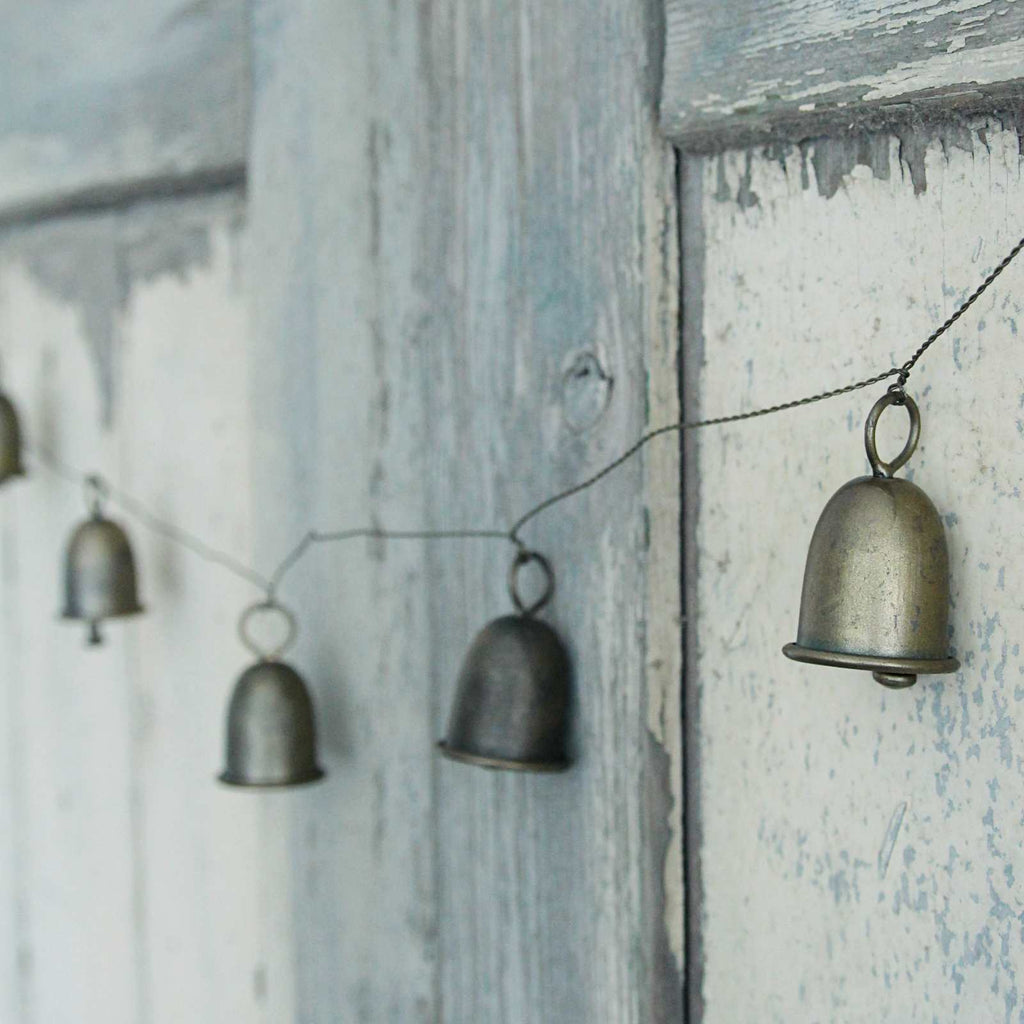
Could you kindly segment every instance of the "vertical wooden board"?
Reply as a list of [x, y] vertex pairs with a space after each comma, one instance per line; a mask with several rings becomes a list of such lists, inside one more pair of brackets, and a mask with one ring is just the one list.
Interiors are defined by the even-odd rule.
[[[1021, 268], [1015, 266], [924, 359], [909, 383], [923, 414], [922, 444], [905, 474], [928, 492], [945, 518], [952, 562], [951, 643], [963, 666], [954, 677], [922, 677], [912, 691], [885, 692], [867, 674], [795, 665], [778, 650], [795, 636], [802, 571], [811, 530], [826, 500], [843, 482], [864, 472], [863, 420], [882, 387], [767, 419], [704, 431], [694, 443], [698, 479], [687, 498], [696, 526], [696, 600], [690, 680], [699, 693], [703, 1020], [962, 1021], [1022, 1019], [1019, 985], [1022, 855], [1017, 836], [1024, 804], [1014, 712], [1022, 696], [1015, 567], [1021, 562], [1019, 407], [1024, 390], [1015, 359]], [[901, 361], [978, 283], [1021, 234], [1019, 133], [994, 123], [949, 124], [939, 136], [824, 141], [771, 153], [735, 152], [690, 164], [688, 208], [701, 211], [701, 222], [687, 222], [689, 256], [703, 255], [702, 311], [690, 328], [686, 362], [697, 396], [688, 414], [713, 415], [772, 403], [850, 382]], [[888, 414], [885, 449], [896, 451], [905, 422]]]
[[[271, 565], [312, 525], [321, 529], [376, 524], [415, 528], [424, 522], [422, 484], [424, 439], [418, 326], [424, 308], [415, 277], [418, 221], [429, 203], [418, 158], [417, 22], [413, 10], [352, 4], [263, 2], [254, 11], [255, 80], [249, 250], [253, 303], [251, 449], [256, 493], [261, 496], [260, 552]], [[436, 940], [433, 830], [431, 701], [426, 610], [430, 587], [419, 544], [356, 544], [318, 548], [288, 577], [281, 595], [298, 613], [303, 633], [293, 659], [315, 691], [328, 781], [305, 794], [278, 799], [289, 855], [292, 898], [282, 940], [293, 952], [296, 1021], [432, 1022], [441, 1018], [435, 995]]]
[[808, 124], [844, 128], [867, 117], [902, 121], [953, 104], [991, 110], [996, 96], [1011, 96], [1024, 71], [1021, 56], [1024, 16], [1014, 0], [975, 0], [947, 3], [936, 0], [850, 0], [841, 4], [830, 0], [720, 0], [712, 5], [695, 0], [666, 0], [666, 56], [661, 112], [665, 132], [686, 147], [722, 147], [724, 141], [775, 133], [786, 123], [806, 138]]
[[[215, 780], [223, 765], [224, 716], [232, 684], [248, 658], [235, 636], [238, 611], [260, 594], [254, 587], [163, 538], [135, 527], [150, 612], [134, 631], [129, 663], [133, 717], [133, 843], [138, 861], [138, 918], [148, 1021], [174, 1021], [192, 1016], [259, 1021], [281, 1020], [290, 1007], [291, 950], [279, 941], [271, 898], [288, 899], [286, 861], [275, 843], [281, 826], [245, 794], [223, 788]], [[134, 288], [125, 307], [122, 330], [127, 337], [118, 384], [120, 471], [125, 486], [161, 516], [248, 563], [258, 560], [251, 539], [260, 508], [253, 500], [249, 451], [249, 329], [241, 263], [240, 219], [244, 206], [235, 195], [212, 202], [168, 204], [124, 218], [120, 231], [128, 267], [138, 268], [172, 245], [188, 224], [205, 226], [206, 252], [199, 265]]]
[[[623, 449], [647, 423], [647, 372], [664, 372], [674, 341], [672, 154], [655, 135], [658, 5], [521, 3], [476, 6], [432, 3], [422, 18], [429, 35], [427, 73], [430, 195], [421, 274], [431, 310], [423, 332], [430, 447], [425, 453], [433, 526], [504, 525], [534, 502], [578, 480]], [[557, 597], [545, 615], [567, 640], [575, 662], [577, 691], [573, 770], [562, 776], [523, 776], [439, 761], [436, 771], [441, 1003], [444, 1020], [453, 1022], [646, 1021], [679, 1018], [681, 914], [675, 777], [678, 765], [678, 641], [647, 627], [648, 617], [678, 615], [677, 536], [663, 529], [677, 481], [670, 439], [658, 474], [657, 535], [664, 548], [650, 552], [642, 461], [624, 467], [599, 489], [552, 510], [527, 528], [526, 541], [551, 557], [558, 579]], [[442, 736], [460, 662], [476, 631], [511, 608], [504, 584], [512, 551], [484, 544], [431, 553], [431, 673], [438, 735]], [[653, 390], [650, 416], [674, 416], [674, 373]], [[661, 588], [649, 592], [651, 558], [665, 559]]]
[[248, 91], [247, 15], [244, 0], [149, 0], [144, 5], [126, 0], [99, 0], [85, 4], [67, 4], [49, 0], [29, 5], [7, 0], [0, 4], [0, 98], [0, 218], [58, 206], [74, 199], [122, 191], [139, 181], [161, 181], [171, 189], [174, 179], [216, 177], [244, 168]]
[[[229, 799], [216, 788], [224, 701], [239, 661], [234, 632], [236, 609], [253, 590], [127, 519], [139, 563], [146, 617], [110, 627], [108, 647], [86, 652], [81, 628], [58, 624], [60, 559], [69, 529], [85, 513], [80, 487], [37, 468], [27, 482], [11, 492], [5, 535], [5, 694], [11, 712], [5, 805], [15, 824], [12, 859], [2, 864], [3, 885], [14, 894], [9, 942], [14, 1020], [120, 1020], [136, 1023], [201, 1017], [281, 1020], [255, 981], [268, 957], [291, 964], [261, 906], [266, 889], [283, 890], [262, 861], [268, 829], [253, 805]], [[246, 449], [248, 395], [245, 314], [235, 250], [239, 204], [231, 195], [201, 202], [162, 204], [10, 234], [4, 239], [2, 284], [5, 384], [19, 401], [31, 444], [44, 445], [74, 467], [101, 470], [159, 514], [246, 558], [250, 510]], [[112, 270], [72, 279], [113, 282], [111, 291], [84, 299], [80, 289], [60, 290], [67, 265], [83, 261]], [[107, 404], [118, 411], [111, 432], [100, 428]], [[117, 371], [97, 375], [97, 363]]]
[[[103, 1013], [112, 1021], [135, 1021], [138, 997], [132, 931], [132, 858], [129, 844], [130, 726], [120, 644], [85, 652], [83, 630], [59, 623], [61, 557], [68, 530], [85, 512], [80, 488], [39, 475], [7, 493], [4, 579], [18, 599], [5, 620], [3, 683], [13, 715], [5, 727], [12, 768], [4, 798], [15, 810], [17, 853], [10, 885], [17, 893], [15, 928], [4, 948], [17, 960], [17, 1020], [45, 1021], [76, 1014], [87, 1021]], [[75, 314], [40, 287], [5, 250], [3, 284], [6, 383], [20, 399], [20, 407], [31, 435], [55, 441], [71, 459], [110, 457], [98, 433], [97, 391], [75, 386], [87, 375], [88, 353], [82, 345], [60, 343], [76, 336]]]

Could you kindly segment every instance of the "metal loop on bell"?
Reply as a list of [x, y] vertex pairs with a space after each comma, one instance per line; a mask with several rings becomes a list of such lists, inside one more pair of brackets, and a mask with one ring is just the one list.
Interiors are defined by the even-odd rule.
[[105, 480], [98, 474], [88, 474], [84, 480], [84, 491], [86, 507], [93, 516], [101, 516], [103, 503], [109, 498], [109, 487]]
[[[292, 612], [273, 598], [268, 598], [250, 605], [242, 612], [238, 625], [238, 633], [243, 645], [261, 661], [276, 661], [295, 640], [298, 628], [296, 619]], [[253, 616], [265, 612], [275, 612], [282, 616], [286, 625], [286, 635], [275, 647], [265, 650], [249, 634], [249, 625]]]
[[[528, 617], [534, 615], [550, 601], [554, 592], [555, 582], [553, 570], [548, 560], [538, 552], [522, 548], [517, 553], [509, 571], [509, 592], [513, 603], [520, 614]], [[545, 577], [545, 585], [540, 597], [528, 605], [520, 595], [518, 589], [518, 578], [520, 570], [531, 562], [539, 566]]]
[[[919, 440], [921, 426], [919, 410], [913, 398], [905, 393], [900, 386], [898, 391], [891, 388], [878, 400], [869, 412], [865, 425], [865, 448], [874, 477], [891, 478], [893, 474], [907, 463], [916, 449]], [[875, 436], [877, 424], [882, 412], [891, 405], [901, 405], [906, 408], [910, 422], [910, 433], [902, 451], [890, 462], [883, 461], [878, 455]]]

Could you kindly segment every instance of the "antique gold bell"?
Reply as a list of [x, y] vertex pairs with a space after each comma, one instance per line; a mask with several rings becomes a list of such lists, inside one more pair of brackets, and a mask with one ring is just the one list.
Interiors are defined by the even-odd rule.
[[[519, 551], [510, 574], [510, 592], [519, 614], [500, 617], [486, 625], [476, 638], [461, 668], [445, 740], [437, 745], [447, 758], [488, 768], [538, 772], [561, 771], [569, 766], [567, 743], [572, 671], [568, 652], [554, 629], [533, 617], [553, 594], [553, 573], [547, 560], [537, 552]], [[517, 594], [516, 579], [519, 569], [533, 561], [546, 573], [546, 589], [538, 600], [528, 607]]]
[[[252, 605], [243, 614], [239, 627], [243, 642], [258, 655], [258, 660], [241, 674], [233, 690], [227, 717], [225, 767], [219, 778], [224, 784], [246, 788], [275, 788], [299, 786], [322, 779], [325, 773], [318, 764], [314, 708], [306, 685], [296, 669], [277, 659], [295, 636], [295, 620], [289, 611], [271, 599]], [[261, 651], [248, 636], [247, 626], [252, 614], [273, 611], [285, 616], [289, 631], [284, 641], [272, 652]]]
[[[918, 405], [898, 387], [889, 390], [872, 408], [865, 424], [865, 446], [873, 475], [854, 479], [838, 490], [822, 512], [811, 540], [804, 576], [797, 642], [784, 646], [785, 656], [798, 661], [871, 671], [877, 682], [894, 689], [914, 685], [917, 675], [954, 672], [960, 663], [949, 655], [948, 616], [949, 597], [948, 558], [944, 527], [935, 507], [924, 491], [909, 481], [891, 476], [913, 455], [921, 432]], [[906, 406], [910, 421], [910, 435], [902, 451], [890, 464], [879, 459], [874, 435], [880, 413], [893, 404]]]
[[128, 537], [121, 526], [103, 515], [101, 504], [106, 492], [105, 484], [97, 477], [89, 477], [85, 483], [90, 494], [91, 515], [75, 529], [69, 542], [65, 560], [65, 602], [62, 618], [87, 622], [89, 629], [87, 644], [94, 646], [103, 643], [99, 625], [106, 619], [136, 615], [144, 610], [137, 597], [137, 577], [134, 559]]
[[25, 471], [22, 460], [22, 441], [19, 420], [13, 404], [5, 394], [0, 393], [0, 485], [13, 478], [24, 475]]

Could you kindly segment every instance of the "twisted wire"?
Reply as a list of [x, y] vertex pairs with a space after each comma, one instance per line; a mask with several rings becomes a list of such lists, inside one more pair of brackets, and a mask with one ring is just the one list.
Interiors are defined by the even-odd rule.
[[521, 553], [529, 551], [520, 535], [523, 528], [546, 510], [596, 485], [633, 457], [656, 438], [669, 434], [760, 418], [838, 397], [897, 377], [890, 389], [901, 395], [912, 371], [927, 351], [951, 329], [1004, 272], [1024, 248], [1023, 236], [953, 313], [929, 335], [904, 363], [846, 385], [752, 410], [697, 420], [676, 422], [647, 431], [619, 455], [582, 481], [542, 500], [517, 518], [508, 529], [471, 528], [448, 530], [389, 530], [374, 526], [326, 531], [309, 529], [269, 575], [265, 575], [224, 550], [211, 545], [197, 535], [153, 513], [143, 502], [105, 478], [71, 467], [43, 448], [33, 453], [38, 463], [63, 479], [97, 488], [144, 527], [263, 590], [269, 603], [276, 603], [276, 594], [286, 576], [313, 546], [362, 538], [394, 540], [497, 539], [514, 544]]

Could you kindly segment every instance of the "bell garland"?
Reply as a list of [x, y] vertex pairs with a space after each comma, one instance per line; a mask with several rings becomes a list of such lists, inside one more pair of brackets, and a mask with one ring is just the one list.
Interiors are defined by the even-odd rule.
[[[510, 569], [509, 592], [518, 614], [502, 616], [488, 623], [475, 638], [462, 666], [445, 738], [437, 745], [442, 754], [450, 759], [487, 768], [534, 772], [558, 772], [570, 767], [567, 747], [572, 669], [568, 652], [556, 631], [533, 616], [549, 603], [554, 591], [554, 575], [549, 561], [537, 552], [520, 549]], [[532, 562], [546, 575], [543, 593], [532, 603], [525, 603], [518, 592], [518, 575], [521, 569]]]
[[[786, 645], [782, 652], [793, 660], [836, 667], [869, 670], [878, 683], [896, 690], [914, 685], [918, 674], [950, 673], [960, 665], [948, 652], [949, 569], [945, 532], [939, 513], [926, 493], [912, 482], [892, 476], [913, 456], [920, 436], [920, 413], [914, 400], [897, 384], [874, 404], [865, 423], [864, 444], [873, 475], [854, 478], [838, 490], [825, 507], [814, 530], [805, 567], [797, 641]], [[878, 457], [875, 434], [880, 414], [891, 405], [904, 406], [910, 419], [910, 433], [901, 453], [888, 463]]]
[[[918, 406], [903, 388], [916, 364], [1024, 250], [1023, 236], [975, 289], [903, 364], [847, 385], [762, 408], [707, 419], [677, 422], [647, 431], [617, 457], [580, 482], [535, 504], [507, 530], [486, 529], [387, 531], [375, 527], [323, 532], [311, 529], [269, 578], [172, 523], [162, 521], [129, 495], [119, 491], [117, 500], [146, 526], [266, 591], [266, 598], [244, 610], [238, 626], [242, 641], [258, 658], [236, 681], [227, 716], [226, 761], [221, 782], [244, 788], [289, 787], [323, 778], [317, 755], [314, 706], [301, 675], [279, 658], [295, 637], [295, 617], [274, 599], [278, 583], [313, 544], [366, 537], [404, 539], [494, 538], [514, 543], [518, 550], [510, 571], [509, 588], [517, 613], [493, 620], [478, 634], [462, 666], [445, 738], [438, 745], [445, 757], [490, 768], [544, 772], [566, 769], [572, 669], [566, 646], [552, 628], [534, 617], [551, 599], [555, 578], [547, 559], [524, 546], [518, 532], [539, 513], [593, 486], [661, 435], [753, 419], [836, 397], [896, 377], [897, 381], [868, 413], [864, 441], [873, 475], [850, 480], [827, 504], [813, 534], [805, 570], [797, 639], [782, 650], [791, 660], [871, 671], [878, 682], [890, 688], [909, 688], [919, 674], [954, 672], [960, 663], [948, 653], [948, 557], [943, 526], [933, 503], [919, 487], [892, 475], [912, 457], [920, 435]], [[73, 531], [66, 554], [64, 618], [87, 623], [90, 646], [103, 642], [99, 626], [107, 619], [140, 614], [135, 562], [126, 530], [103, 515], [102, 504], [111, 489], [97, 476], [84, 476], [41, 451], [41, 463], [63, 478], [84, 479], [91, 515]], [[21, 429], [13, 403], [0, 392], [0, 484], [23, 473]], [[902, 452], [889, 464], [878, 457], [874, 433], [880, 414], [891, 405], [904, 405], [910, 418], [910, 434]], [[262, 651], [247, 632], [252, 615], [268, 610], [283, 615], [288, 625], [287, 637], [276, 650]], [[527, 605], [517, 590], [518, 572], [535, 562], [547, 577], [539, 600]]]

